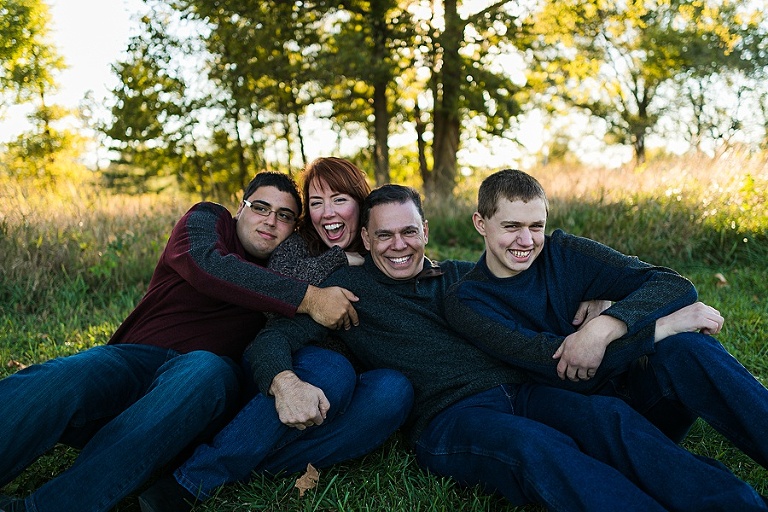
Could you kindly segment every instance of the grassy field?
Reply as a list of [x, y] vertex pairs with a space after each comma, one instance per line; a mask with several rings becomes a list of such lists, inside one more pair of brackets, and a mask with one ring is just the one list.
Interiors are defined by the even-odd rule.
[[[768, 220], [768, 165], [765, 158], [732, 156], [715, 161], [690, 158], [657, 162], [638, 169], [607, 170], [582, 167], [552, 166], [532, 171], [549, 192], [552, 211], [548, 226], [596, 239], [649, 262], [675, 268], [695, 282], [702, 300], [719, 309], [727, 319], [720, 340], [760, 380], [768, 379], [766, 351], [768, 336]], [[88, 182], [51, 187], [0, 180], [0, 376], [11, 374], [21, 367], [104, 343], [144, 292], [151, 273], [172, 226], [195, 199], [178, 195], [128, 197], [97, 189]], [[293, 487], [296, 475], [278, 479], [257, 478], [250, 483], [228, 486], [200, 510], [209, 511], [328, 511], [332, 510], [493, 511], [517, 510], [500, 499], [459, 487], [421, 472], [398, 436], [365, 458], [322, 471], [319, 485], [301, 498]], [[483, 246], [469, 223], [479, 176], [463, 182], [454, 201], [444, 204], [425, 203], [430, 225], [429, 255], [435, 258], [477, 259]], [[686, 448], [719, 459], [764, 494], [768, 494], [768, 473], [700, 422], [685, 441]], [[65, 468], [76, 457], [75, 451], [58, 446], [0, 492], [22, 496]], [[135, 497], [129, 497], [116, 510], [137, 511]], [[232, 207], [236, 198], [219, 200]]]

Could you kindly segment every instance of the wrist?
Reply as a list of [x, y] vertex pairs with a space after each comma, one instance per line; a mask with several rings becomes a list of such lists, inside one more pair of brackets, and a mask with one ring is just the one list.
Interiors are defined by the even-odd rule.
[[297, 375], [291, 370], [284, 370], [277, 374], [273, 379], [269, 389], [269, 394], [273, 396], [279, 395], [286, 387], [291, 385], [297, 381], [298, 379]]
[[627, 333], [627, 327], [624, 322], [614, 317], [607, 315], [600, 315], [589, 324], [587, 325], [597, 330], [597, 337], [602, 340], [606, 347], [613, 341], [623, 336]]
[[297, 308], [296, 312], [306, 314], [310, 313], [311, 309], [311, 305], [314, 295], [318, 288], [312, 285], [308, 285], [303, 299]]

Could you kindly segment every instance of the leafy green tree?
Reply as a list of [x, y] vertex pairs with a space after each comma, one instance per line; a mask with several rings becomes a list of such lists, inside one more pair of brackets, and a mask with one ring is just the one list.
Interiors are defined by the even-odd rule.
[[49, 96], [56, 88], [55, 74], [64, 68], [64, 62], [49, 39], [50, 16], [47, 4], [38, 0], [0, 0], [0, 96], [1, 106], [29, 103], [34, 107], [28, 118], [33, 130], [22, 134], [10, 144], [10, 151], [23, 157], [17, 161], [24, 164], [16, 170], [19, 174], [53, 178], [61, 174], [61, 166], [54, 168], [56, 157], [73, 147], [73, 137], [70, 133], [57, 130], [54, 123], [69, 114], [59, 107], [50, 103]]
[[[517, 2], [497, 1], [478, 11], [462, 10], [462, 3], [457, 0], [446, 0], [429, 5], [431, 16], [420, 25], [424, 28], [419, 35], [422, 68], [428, 71], [425, 108], [420, 107], [414, 112], [418, 132], [427, 132], [431, 124], [422, 117], [431, 107], [432, 155], [433, 169], [425, 168], [428, 158], [420, 149], [419, 154], [425, 191], [448, 197], [452, 192], [458, 176], [457, 156], [463, 127], [471, 120], [475, 128], [475, 136], [500, 135], [510, 128], [520, 110], [516, 97], [519, 88], [513, 83], [507, 70], [493, 66], [495, 59], [512, 48], [510, 44], [524, 28], [516, 12]], [[426, 149], [426, 142], [419, 137], [418, 147]], [[441, 4], [441, 10], [436, 9], [437, 4]]]
[[[35, 99], [55, 88], [54, 74], [63, 68], [63, 62], [48, 39], [50, 16], [47, 4], [41, 0], [0, 0], [0, 91], [3, 95], [3, 105], [10, 101], [23, 102]], [[8, 93], [14, 94], [11, 98], [6, 97]]]
[[398, 104], [397, 78], [411, 65], [412, 61], [404, 50], [413, 44], [415, 33], [413, 29], [411, 17], [403, 4], [409, 3], [392, 0], [380, 0], [362, 1], [349, 0], [339, 3], [340, 10], [335, 17], [334, 27], [323, 40], [324, 52], [320, 55], [321, 63], [320, 68], [327, 71], [320, 77], [324, 95], [332, 102], [334, 121], [341, 124], [366, 126], [372, 142], [374, 175], [377, 185], [391, 181], [389, 139], [392, 128], [391, 123], [393, 116], [402, 121], [402, 109]]
[[[183, 174], [189, 174], [197, 178], [194, 188], [205, 198], [206, 193], [205, 174], [201, 169], [203, 161], [195, 129], [198, 123], [197, 115], [203, 101], [189, 90], [180, 62], [183, 54], [182, 42], [167, 33], [164, 28], [170, 21], [157, 15], [153, 18], [146, 16], [141, 19], [142, 30], [129, 41], [126, 57], [112, 66], [120, 82], [113, 88], [112, 122], [103, 129], [113, 144], [111, 149], [120, 153], [119, 165], [112, 168], [122, 170], [111, 175], [112, 180], [145, 181], [173, 177], [180, 181], [187, 181]], [[132, 169], [136, 175], [132, 180], [125, 168]]]
[[529, 82], [542, 94], [541, 104], [548, 104], [550, 109], [576, 107], [605, 122], [608, 142], [632, 145], [637, 162], [645, 161], [645, 144], [647, 135], [656, 131], [659, 120], [668, 113], [672, 104], [673, 83], [736, 71], [750, 74], [765, 65], [765, 24], [756, 8], [748, 17], [740, 4], [727, 1], [703, 0], [667, 0], [615, 2], [610, 0], [564, 0], [548, 2], [534, 16], [531, 26], [537, 28], [530, 39], [522, 43], [531, 49], [532, 64]]

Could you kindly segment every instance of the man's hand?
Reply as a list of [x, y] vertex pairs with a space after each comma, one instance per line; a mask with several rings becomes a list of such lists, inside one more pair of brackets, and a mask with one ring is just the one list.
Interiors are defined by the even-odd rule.
[[329, 403], [322, 390], [301, 380], [291, 371], [283, 371], [274, 377], [269, 391], [275, 398], [275, 405], [280, 421], [287, 426], [303, 430], [309, 426], [322, 424], [330, 407]]
[[335, 329], [349, 329], [353, 325], [357, 326], [359, 322], [357, 313], [352, 304], [360, 299], [351, 292], [341, 287], [320, 288], [310, 285], [307, 289], [305, 296], [296, 312], [309, 314], [316, 322], [328, 328]]
[[627, 330], [625, 323], [610, 316], [602, 315], [589, 322], [578, 332], [568, 335], [552, 357], [559, 360], [556, 371], [562, 380], [567, 378], [572, 381], [587, 380], [593, 377], [602, 361], [607, 347], [611, 342], [625, 334]]
[[593, 301], [581, 302], [577, 311], [572, 321], [572, 325], [576, 326], [578, 330], [582, 329], [588, 322], [598, 317], [600, 314], [611, 306], [611, 301], [601, 300], [591, 300]]
[[716, 309], [701, 302], [697, 302], [678, 310], [657, 320], [655, 328], [655, 342], [658, 342], [669, 336], [684, 332], [700, 332], [705, 334], [714, 335], [720, 332], [724, 323], [724, 319]]

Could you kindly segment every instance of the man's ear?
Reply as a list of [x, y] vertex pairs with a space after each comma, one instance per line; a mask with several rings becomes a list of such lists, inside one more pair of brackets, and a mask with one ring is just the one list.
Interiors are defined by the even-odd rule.
[[233, 218], [238, 219], [245, 206], [245, 204], [241, 199], [241, 201], [237, 210], [236, 213]]
[[485, 221], [480, 213], [475, 211], [472, 217], [473, 224], [475, 228], [481, 236], [486, 237], [485, 228]]
[[366, 251], [370, 252], [371, 250], [371, 245], [368, 236], [367, 228], [363, 227], [361, 229], [361, 237]]
[[428, 242], [428, 220], [425, 219], [423, 223], [424, 238], [425, 246]]

